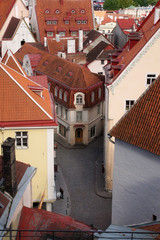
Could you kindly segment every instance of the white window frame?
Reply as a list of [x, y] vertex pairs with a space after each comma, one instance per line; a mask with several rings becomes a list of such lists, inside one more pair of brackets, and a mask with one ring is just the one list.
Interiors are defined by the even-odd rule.
[[76, 97], [76, 104], [83, 104], [83, 98], [81, 94], [78, 94]]
[[127, 100], [129, 99], [125, 100], [125, 110], [126, 112], [129, 111], [134, 104], [135, 102], [135, 100], [131, 99], [133, 100]]
[[[15, 136], [16, 142], [15, 140], [16, 144], [16, 148], [19, 149], [27, 149], [28, 147], [28, 131], [17, 131], [15, 132]], [[24, 139], [27, 139], [27, 144], [24, 145]], [[17, 141], [19, 138], [20, 142], [20, 145], [17, 145]]]
[[[157, 74], [155, 73], [147, 73], [146, 78], [146, 84], [147, 86], [151, 85], [156, 78], [157, 78]], [[148, 82], [149, 80], [149, 84]]]
[[54, 36], [54, 32], [47, 31], [47, 37], [53, 37]]

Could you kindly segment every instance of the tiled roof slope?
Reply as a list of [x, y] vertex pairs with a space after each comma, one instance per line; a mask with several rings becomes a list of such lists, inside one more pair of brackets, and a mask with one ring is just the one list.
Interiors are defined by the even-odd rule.
[[116, 125], [110, 130], [110, 135], [118, 139], [134, 145], [138, 147], [151, 152], [155, 154], [160, 155], [160, 75], [157, 80], [155, 80], [151, 86], [144, 93], [137, 102], [126, 115], [124, 115]]
[[136, 24], [133, 18], [128, 18], [130, 19], [117, 19], [117, 22], [120, 27], [122, 30], [131, 29], [135, 23], [135, 27], [136, 25]]
[[[91, 62], [96, 59], [96, 58], [101, 52], [101, 51], [105, 49], [108, 45], [106, 42], [102, 41], [92, 49], [87, 55], [87, 62]], [[111, 48], [113, 49], [112, 45]]]
[[92, 42], [100, 36], [103, 35], [99, 32], [94, 30], [92, 30], [86, 35], [87, 39], [84, 41], [83, 45], [84, 49], [89, 43], [89, 41], [93, 41]]
[[12, 17], [6, 30], [3, 36], [3, 40], [6, 39], [11, 39], [12, 38], [15, 31], [20, 21], [20, 19], [13, 17]]
[[[13, 126], [32, 125], [40, 124], [45, 125], [55, 126], [56, 124], [54, 120], [55, 119], [53, 107], [51, 103], [50, 95], [47, 89], [43, 88], [39, 85], [25, 77], [9, 67], [1, 63], [0, 66], [0, 126], [3, 127], [8, 126], [12, 127]], [[32, 90], [41, 88], [42, 94], [42, 98]]]
[[[48, 27], [52, 27], [52, 30], [53, 28], [55, 34], [58, 33], [58, 28], [64, 28], [66, 31], [66, 36], [70, 36], [70, 28], [85, 29], [93, 29], [92, 7], [90, 0], [43, 0], [39, 0], [37, 1], [36, 2], [36, 12], [39, 29], [40, 37], [42, 43], [44, 39], [44, 36], [46, 36], [45, 29]], [[46, 19], [57, 19], [58, 21], [57, 25], [46, 25], [45, 20]], [[76, 20], [77, 18], [86, 19], [88, 23], [84, 24], [77, 24]], [[69, 24], [65, 24], [65, 19], [69, 20], [70, 22]], [[45, 10], [49, 10], [49, 13], [45, 13]], [[75, 13], [70, 12], [75, 9]], [[59, 10], [59, 13], [56, 13], [56, 10]], [[84, 13], [81, 13], [81, 10], [84, 10]]]
[[6, 0], [8, 1], [1, 0], [0, 3], [0, 11], [1, 9], [0, 18], [0, 31], [9, 14], [16, 1], [17, 0]]
[[[95, 84], [100, 81], [100, 79], [89, 71], [89, 70], [82, 66], [68, 61], [62, 58], [55, 56], [52, 55], [34, 48], [29, 44], [24, 44], [22, 48], [15, 54], [18, 60], [22, 62], [25, 54], [31, 54], [29, 53], [36, 54], [40, 54], [41, 58], [38, 65], [36, 66], [35, 71], [40, 74], [44, 74], [54, 79], [68, 87], [81, 89], [79, 88], [86, 88]], [[58, 71], [59, 66], [61, 69], [61, 71]]]
[[[153, 8], [153, 9], [146, 19], [142, 24], [142, 26], [137, 29], [137, 33], [139, 31], [140, 36], [141, 34], [141, 38], [128, 52], [129, 40], [125, 45], [123, 50], [121, 54], [119, 54], [118, 58], [121, 59], [118, 63], [117, 65], [123, 66], [119, 72], [114, 76], [112, 81], [114, 82], [116, 79], [123, 71], [128, 65], [136, 56], [143, 48], [146, 44], [157, 31], [160, 27], [160, 21], [158, 21], [156, 22], [158, 23], [154, 24], [154, 18], [155, 8]], [[160, 7], [160, 2], [159, 0], [156, 6], [159, 7]]]

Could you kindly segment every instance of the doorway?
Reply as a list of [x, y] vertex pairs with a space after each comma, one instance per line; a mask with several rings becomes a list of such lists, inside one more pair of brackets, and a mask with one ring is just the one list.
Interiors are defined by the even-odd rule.
[[76, 128], [75, 135], [75, 142], [76, 144], [83, 143], [83, 130], [79, 128], [77, 130]]

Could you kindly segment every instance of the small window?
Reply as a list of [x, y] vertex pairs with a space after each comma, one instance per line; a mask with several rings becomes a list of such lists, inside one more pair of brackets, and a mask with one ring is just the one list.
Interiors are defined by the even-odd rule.
[[62, 67], [60, 65], [56, 70], [57, 72], [61, 72], [62, 71]]
[[104, 65], [104, 60], [101, 60], [101, 65]]
[[83, 33], [84, 36], [88, 34], [90, 32], [88, 30], [84, 30]]
[[61, 36], [65, 36], [66, 34], [66, 32], [64, 31], [60, 31], [59, 34]]
[[60, 89], [59, 94], [59, 98], [62, 99], [63, 92], [62, 89]]
[[56, 102], [55, 106], [56, 110], [56, 114], [58, 115], [58, 104]]
[[68, 111], [69, 110], [65, 109], [65, 116], [64, 117], [66, 121], [68, 118]]
[[64, 137], [66, 137], [66, 126], [65, 128], [62, 124], [58, 123], [59, 127], [59, 134], [63, 136]]
[[58, 95], [58, 87], [55, 87], [54, 95], [57, 97]]
[[95, 93], [93, 91], [91, 94], [91, 102], [93, 103], [95, 100]]
[[65, 20], [65, 22], [64, 20], [65, 24], [69, 24], [70, 23], [69, 20]]
[[54, 35], [54, 33], [52, 32], [47, 32], [47, 37], [53, 37]]
[[82, 20], [81, 23], [82, 24], [86, 24], [88, 22], [86, 20]]
[[135, 101], [133, 100], [126, 100], [125, 109], [126, 111], [131, 110], [129, 109], [133, 106]]
[[71, 36], [77, 36], [78, 34], [78, 32], [76, 31], [71, 31]]
[[64, 92], [64, 101], [67, 102], [67, 92]]
[[157, 216], [156, 215], [152, 215], [152, 221], [156, 221], [157, 220]]
[[90, 138], [91, 138], [95, 136], [95, 126], [93, 126], [90, 131]]
[[71, 13], [75, 13], [77, 12], [73, 9], [72, 8]]
[[81, 8], [80, 13], [84, 14], [86, 12], [84, 11], [86, 10], [82, 9]]
[[82, 111], [76, 111], [76, 122], [82, 122]]
[[82, 104], [82, 95], [78, 94], [80, 95], [77, 95], [76, 100], [76, 104]]
[[57, 13], [60, 13], [60, 11], [61, 10], [57, 9], [56, 8], [55, 13], [59, 14]]
[[98, 72], [99, 75], [102, 75], [104, 73], [102, 72]]
[[15, 135], [16, 141], [16, 147], [19, 148], [28, 148], [28, 132], [26, 131], [22, 132], [17, 132], [15, 133], [16, 137]]
[[77, 20], [77, 24], [81, 24], [81, 21]]
[[156, 74], [147, 74], [147, 85], [150, 85], [152, 82], [153, 84], [153, 82], [156, 78]]
[[57, 24], [57, 20], [47, 20], [46, 23], [48, 25], [56, 25]]
[[49, 12], [48, 8], [47, 10], [46, 8], [45, 13], [48, 14]]
[[101, 88], [99, 88], [98, 91], [98, 97], [100, 100], [102, 93], [102, 92]]

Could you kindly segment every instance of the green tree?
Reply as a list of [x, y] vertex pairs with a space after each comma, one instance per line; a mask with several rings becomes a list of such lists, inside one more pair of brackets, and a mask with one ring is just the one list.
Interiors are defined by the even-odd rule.
[[134, 2], [135, 4], [133, 5], [138, 6], [143, 6], [154, 5], [159, 1], [157, 0], [134, 0]]
[[134, 4], [134, 1], [132, 0], [119, 0], [119, 4], [120, 8], [126, 8]]
[[103, 7], [105, 10], [118, 10], [119, 8], [119, 0], [105, 0]]

